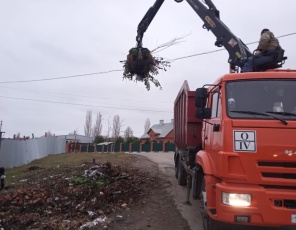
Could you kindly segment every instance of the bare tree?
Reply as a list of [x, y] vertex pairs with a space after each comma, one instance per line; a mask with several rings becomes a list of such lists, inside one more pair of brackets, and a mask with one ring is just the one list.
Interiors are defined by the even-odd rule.
[[149, 131], [150, 127], [150, 122], [149, 118], [147, 118], [144, 125], [144, 133], [147, 133]]
[[86, 119], [84, 129], [85, 136], [91, 137], [92, 131], [92, 111], [90, 110], [89, 109], [86, 113]]
[[122, 125], [123, 121], [121, 121], [119, 115], [115, 115], [113, 119], [113, 125], [112, 134], [113, 138], [117, 139], [120, 135], [120, 132], [123, 125], [123, 123]]
[[14, 139], [20, 139], [20, 132], [16, 133], [18, 134], [14, 134]]
[[69, 133], [69, 135], [78, 135], [78, 129], [77, 127], [74, 131]]
[[52, 132], [50, 130], [46, 132], [45, 133], [45, 137], [47, 137], [52, 136]]
[[96, 137], [101, 135], [102, 129], [102, 117], [101, 113], [97, 113], [96, 121], [94, 126], [93, 129], [92, 133], [93, 137]]
[[131, 137], [133, 137], [133, 131], [129, 125], [124, 132], [124, 136], [125, 140], [126, 140]]

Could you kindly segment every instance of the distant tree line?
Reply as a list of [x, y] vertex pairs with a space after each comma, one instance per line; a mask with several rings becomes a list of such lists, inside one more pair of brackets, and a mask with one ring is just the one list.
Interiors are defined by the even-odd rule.
[[[92, 111], [93, 110], [88, 110], [86, 113], [86, 118], [84, 128], [84, 132], [85, 136], [92, 137], [94, 137], [94, 141], [96, 144], [104, 142], [123, 143], [140, 143], [140, 139], [137, 137], [133, 136], [133, 131], [131, 127], [129, 125], [123, 132], [123, 136], [120, 135], [122, 131], [122, 129], [125, 125], [123, 124], [124, 120], [121, 120], [118, 114], [116, 114], [113, 118], [113, 122], [111, 126], [109, 123], [109, 118], [108, 121], [108, 125], [107, 134], [106, 136], [102, 135], [102, 130], [103, 126], [102, 124], [103, 118], [101, 113], [97, 113], [96, 118], [96, 119], [93, 126]], [[145, 133], [149, 130], [150, 126], [150, 120], [146, 119], [144, 126], [144, 131]]]

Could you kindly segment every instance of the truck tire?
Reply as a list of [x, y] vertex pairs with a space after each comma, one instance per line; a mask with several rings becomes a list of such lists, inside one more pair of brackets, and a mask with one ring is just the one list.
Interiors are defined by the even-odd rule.
[[178, 161], [177, 173], [178, 171], [178, 184], [182, 186], [186, 186], [187, 182], [186, 174], [186, 170], [184, 168], [180, 159]]
[[201, 199], [201, 189], [203, 177], [203, 173], [201, 172], [199, 172], [195, 171], [195, 175], [192, 180], [193, 180], [192, 183], [192, 195], [193, 199]]
[[178, 179], [178, 165], [179, 161], [178, 160], [175, 164], [175, 178]]
[[207, 203], [206, 192], [205, 179], [204, 176], [201, 185], [201, 191], [200, 195], [201, 199], [201, 207], [200, 212], [201, 210], [201, 215], [203, 223], [203, 229], [206, 230], [227, 230], [226, 225], [225, 225], [222, 223], [212, 219], [207, 213]]

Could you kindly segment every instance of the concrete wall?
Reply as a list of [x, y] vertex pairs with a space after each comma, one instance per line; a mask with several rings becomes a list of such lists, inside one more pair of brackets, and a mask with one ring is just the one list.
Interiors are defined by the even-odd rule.
[[65, 151], [66, 139], [60, 138], [53, 136], [48, 137], [43, 137], [34, 139], [24, 140], [20, 140], [6, 139], [2, 140], [1, 144], [0, 155], [0, 167], [10, 168], [18, 166], [29, 163], [34, 160], [42, 158], [47, 156], [51, 154], [57, 154], [64, 153]]

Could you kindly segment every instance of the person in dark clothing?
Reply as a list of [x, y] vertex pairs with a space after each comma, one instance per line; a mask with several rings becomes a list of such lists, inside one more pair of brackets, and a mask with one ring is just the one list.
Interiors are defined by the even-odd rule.
[[272, 62], [274, 60], [274, 56], [277, 52], [277, 49], [281, 47], [278, 40], [274, 35], [269, 29], [264, 29], [261, 31], [261, 35], [258, 47], [255, 52], [254, 56], [248, 58], [248, 60], [242, 68], [241, 72], [253, 72], [256, 67], [264, 64]]
[[4, 167], [0, 167], [0, 190], [3, 189], [4, 189], [5, 185], [5, 168]]

